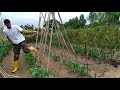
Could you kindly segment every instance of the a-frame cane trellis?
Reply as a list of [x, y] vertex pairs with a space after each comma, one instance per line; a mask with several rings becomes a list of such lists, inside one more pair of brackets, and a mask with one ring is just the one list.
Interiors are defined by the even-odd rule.
[[[50, 37], [50, 41], [48, 45], [48, 51], [49, 51], [47, 59], [47, 70], [49, 70], [49, 60], [51, 48], [53, 35], [53, 26], [55, 26], [57, 33], [58, 31], [57, 35], [57, 39], [60, 40], [59, 43], [60, 44], [61, 42], [61, 45], [65, 45], [63, 47], [67, 49], [65, 50], [69, 50], [68, 45], [69, 44], [71, 49], [75, 55], [75, 52], [72, 45], [71, 44], [66, 31], [64, 26], [59, 12], [57, 12], [60, 22], [64, 30], [65, 36], [66, 34], [67, 42], [69, 43], [66, 43], [66, 41], [61, 31], [58, 23], [55, 16], [55, 12], [45, 12], [45, 17], [42, 12], [40, 12], [39, 17], [38, 31], [37, 34], [36, 39], [35, 50], [36, 48], [38, 39], [38, 35], [40, 30], [40, 23], [42, 16], [44, 20], [43, 23], [43, 25], [44, 25], [47, 20], [46, 27], [42, 28], [44, 27], [42, 25], [41, 33], [40, 31], [41, 36], [39, 44], [39, 52], [42, 53], [42, 57], [40, 58], [42, 62], [42, 67], [43, 66], [45, 58], [43, 57], [45, 57], [45, 53], [47, 44], [48, 34], [49, 33]], [[49, 22], [50, 24], [50, 19], [51, 17], [53, 21], [52, 22], [52, 27], [50, 28]], [[46, 17], [47, 15], [47, 19], [46, 21]], [[50, 33], [48, 32], [50, 31]]]

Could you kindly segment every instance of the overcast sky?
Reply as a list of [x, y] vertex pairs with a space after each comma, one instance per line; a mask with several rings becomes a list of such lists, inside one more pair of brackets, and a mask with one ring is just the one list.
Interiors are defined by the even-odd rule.
[[[30, 24], [34, 24], [32, 25], [38, 26], [39, 14], [39, 12], [2, 12], [2, 16], [5, 18], [7, 18], [11, 20], [12, 24], [21, 25]], [[60, 12], [61, 17], [63, 21], [63, 23], [64, 23], [68, 21], [70, 20], [68, 19], [75, 18], [77, 16], [79, 18], [81, 14], [84, 14], [85, 18], [88, 16], [89, 12]], [[59, 21], [58, 14], [56, 13], [55, 15], [57, 20]], [[43, 13], [45, 14], [44, 11]]]

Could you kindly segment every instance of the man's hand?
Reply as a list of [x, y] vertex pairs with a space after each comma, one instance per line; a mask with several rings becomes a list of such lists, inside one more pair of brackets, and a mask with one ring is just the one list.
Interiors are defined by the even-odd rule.
[[37, 33], [37, 31], [33, 31], [33, 33]]

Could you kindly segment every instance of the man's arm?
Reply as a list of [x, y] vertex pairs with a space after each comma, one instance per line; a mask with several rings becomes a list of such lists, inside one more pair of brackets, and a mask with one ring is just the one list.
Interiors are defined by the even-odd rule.
[[17, 25], [16, 24], [16, 28], [22, 33], [24, 33], [33, 34], [37, 32], [37, 31], [24, 30], [24, 29]]
[[37, 31], [33, 31], [27, 30], [22, 30], [23, 33], [33, 34], [38, 32]]

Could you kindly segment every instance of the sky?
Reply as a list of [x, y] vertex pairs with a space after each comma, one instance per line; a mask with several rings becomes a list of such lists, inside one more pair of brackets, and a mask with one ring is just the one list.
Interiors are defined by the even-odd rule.
[[[38, 25], [39, 17], [39, 13], [41, 12], [2, 12], [2, 17], [5, 18], [10, 19], [12, 24], [19, 25], [23, 25], [28, 24], [32, 25], [32, 24], [37, 27]], [[75, 18], [77, 16], [79, 18], [81, 14], [84, 14], [85, 18], [89, 15], [89, 12], [59, 12], [61, 16], [63, 23], [67, 22], [68, 21], [70, 20], [68, 19]], [[60, 21], [58, 16], [57, 12], [55, 12], [55, 16], [58, 21]], [[44, 16], [45, 14], [45, 12], [43, 12]], [[43, 18], [41, 20], [43, 23]], [[46, 15], [47, 16], [48, 16], [48, 14]], [[46, 18], [47, 21], [47, 17]], [[41, 25], [42, 27], [42, 24]]]

